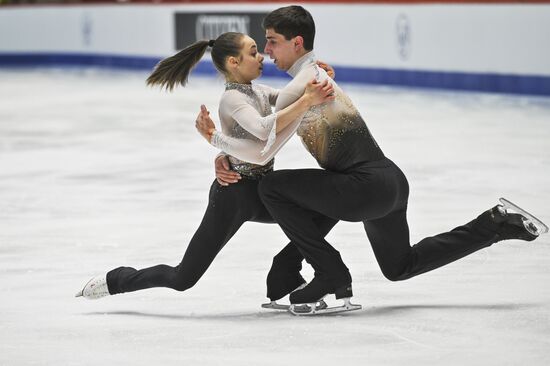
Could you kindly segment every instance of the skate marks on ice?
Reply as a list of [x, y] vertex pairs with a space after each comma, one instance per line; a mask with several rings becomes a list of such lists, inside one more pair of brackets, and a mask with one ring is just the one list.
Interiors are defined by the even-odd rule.
[[[193, 334], [193, 341], [224, 341], [229, 342], [235, 338], [246, 340], [258, 329], [276, 329], [271, 335], [275, 337], [271, 342], [280, 342], [284, 339], [294, 339], [294, 347], [299, 347], [306, 355], [315, 349], [318, 353], [329, 345], [333, 346], [348, 347], [353, 346], [353, 342], [343, 340], [340, 336], [340, 341], [334, 339], [327, 343], [330, 337], [317, 341], [314, 347], [307, 341], [307, 337], [297, 336], [292, 332], [302, 329], [312, 336], [318, 335], [328, 329], [348, 329], [365, 341], [365, 345], [389, 346], [393, 345], [408, 344], [421, 349], [434, 349], [438, 347], [423, 342], [404, 332], [385, 326], [361, 324], [361, 320], [340, 313], [330, 317], [296, 317], [287, 312], [248, 313], [244, 312], [199, 314], [195, 313], [187, 314], [157, 314], [152, 312], [130, 311], [110, 311], [108, 312], [93, 312], [81, 314], [86, 316], [103, 318], [124, 317], [166, 320], [173, 326], [184, 329], [200, 327], [200, 331], [196, 330]], [[367, 312], [363, 312], [363, 320], [369, 323], [372, 318]], [[278, 330], [284, 329], [284, 334], [279, 334]], [[157, 323], [161, 326], [169, 323]], [[282, 348], [279, 352], [286, 352]]]
[[536, 308], [541, 306], [541, 304], [527, 303], [523, 304], [515, 303], [498, 303], [493, 304], [422, 304], [377, 306], [364, 310], [365, 315], [374, 316], [388, 315], [388, 316], [405, 314], [409, 312], [413, 312], [421, 310], [431, 310], [435, 311], [440, 310], [449, 310], [461, 312], [482, 311], [505, 311], [526, 310]]
[[[282, 304], [278, 304], [277, 308], [262, 306], [263, 308], [274, 311], [230, 312], [220, 312], [210, 313], [194, 312], [186, 314], [169, 313], [159, 313], [140, 311], [135, 311], [115, 310], [80, 313], [83, 316], [117, 316], [143, 318], [153, 318], [171, 320], [221, 320], [232, 321], [237, 320], [242, 321], [262, 319], [267, 319], [275, 317], [286, 317], [290, 319], [294, 318], [289, 311], [290, 305]], [[376, 305], [361, 308], [353, 312], [353, 316], [367, 318], [371, 317], [404, 315], [418, 311], [431, 310], [431, 311], [446, 310], [463, 312], [480, 311], [508, 311], [533, 309], [541, 306], [541, 304], [527, 303], [523, 304], [515, 303], [496, 303], [494, 304], [423, 304], [376, 306]], [[318, 306], [329, 308], [326, 302], [322, 301]], [[352, 315], [345, 312], [332, 314], [335, 315]]]
[[269, 319], [275, 317], [289, 317], [290, 314], [288, 314], [284, 311], [275, 311], [271, 312], [259, 311], [242, 312], [238, 311], [234, 312], [219, 312], [211, 313], [193, 312], [185, 314], [180, 314], [174, 313], [170, 314], [166, 313], [159, 313], [140, 311], [110, 310], [112, 311], [101, 311], [82, 313], [79, 314], [85, 316], [117, 316], [128, 317], [160, 319], [180, 321], [210, 320], [217, 321], [255, 321], [259, 319]]
[[[178, 329], [193, 330], [193, 341], [234, 342], [237, 338], [258, 345], [257, 341], [250, 341], [251, 335], [262, 329], [269, 329], [274, 342], [288, 344], [281, 339], [292, 338], [294, 346], [302, 345], [301, 352], [318, 352], [323, 348], [336, 350], [334, 345], [324, 344], [325, 340], [319, 340], [314, 347], [303, 338], [318, 335], [330, 329], [334, 331], [343, 332], [351, 337], [344, 347], [354, 349], [358, 347], [404, 347], [408, 349], [431, 350], [441, 355], [467, 348], [482, 335], [476, 335], [476, 328], [472, 328], [466, 332], [458, 325], [462, 323], [468, 324], [480, 314], [499, 314], [503, 317], [515, 317], [518, 311], [529, 311], [541, 307], [542, 304], [526, 304], [497, 303], [479, 304], [471, 303], [453, 304], [445, 303], [436, 304], [416, 303], [408, 305], [371, 306], [357, 312], [326, 317], [295, 317], [286, 312], [213, 312], [209, 311], [185, 314], [136, 311], [122, 311], [92, 312], [81, 314], [87, 317], [108, 319], [117, 318], [129, 318], [132, 324], [141, 324], [140, 319], [151, 320], [161, 329], [166, 326]], [[443, 323], [441, 319], [447, 319], [449, 324]], [[296, 339], [295, 331], [302, 335]], [[268, 335], [262, 335], [267, 341]]]

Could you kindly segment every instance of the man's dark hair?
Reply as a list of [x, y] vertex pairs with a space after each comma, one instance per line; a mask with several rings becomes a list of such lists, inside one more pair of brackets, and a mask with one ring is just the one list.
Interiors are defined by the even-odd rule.
[[275, 10], [268, 14], [264, 20], [262, 25], [264, 29], [272, 28], [275, 32], [283, 35], [287, 41], [297, 36], [302, 36], [304, 40], [304, 48], [309, 51], [313, 49], [315, 33], [315, 26], [314, 21], [310, 13], [305, 9], [303, 7], [294, 5], [280, 8]]

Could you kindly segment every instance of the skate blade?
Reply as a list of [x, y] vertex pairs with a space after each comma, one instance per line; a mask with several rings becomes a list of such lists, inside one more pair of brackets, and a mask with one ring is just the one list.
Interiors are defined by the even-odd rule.
[[270, 303], [265, 303], [260, 306], [263, 308], [275, 310], [288, 310], [289, 306], [290, 305], [279, 304], [275, 301], [271, 301]]
[[344, 298], [344, 304], [340, 306], [330, 307], [323, 308], [321, 309], [315, 306], [315, 304], [304, 304], [300, 305], [292, 304], [289, 308], [289, 312], [297, 316], [312, 316], [334, 314], [352, 311], [358, 310], [362, 309], [362, 306], [358, 304], [353, 304], [350, 302], [350, 298]]
[[536, 228], [535, 232], [531, 227], [531, 225], [525, 225], [527, 230], [534, 235], [538, 236], [549, 232], [549, 227], [536, 217], [515, 204], [508, 200], [504, 198], [500, 198], [499, 200], [502, 204], [506, 210], [511, 210], [522, 215], [529, 220], [529, 222]]
[[82, 290], [78, 291], [75, 295], [76, 298], [80, 297], [84, 297], [83, 292], [84, 294], [84, 291], [88, 285], [93, 279], [93, 278], [89, 280], [84, 286]]
[[[291, 305], [282, 304], [278, 304], [276, 301], [272, 301], [269, 303], [265, 303], [261, 305], [262, 307], [263, 308], [275, 310], [281, 310], [288, 311]], [[324, 309], [328, 307], [328, 306], [324, 300], [320, 300], [316, 305], [317, 310], [318, 309]]]

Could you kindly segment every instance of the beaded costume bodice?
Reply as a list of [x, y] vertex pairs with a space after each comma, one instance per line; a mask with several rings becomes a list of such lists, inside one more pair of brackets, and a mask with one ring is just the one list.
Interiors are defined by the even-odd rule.
[[219, 134], [213, 137], [213, 144], [227, 153], [232, 169], [243, 175], [255, 178], [264, 175], [273, 169], [274, 160], [271, 159], [263, 164], [258, 164], [235, 157], [231, 153], [234, 147], [233, 141], [240, 142], [248, 141], [261, 142], [265, 135], [268, 139], [276, 119], [271, 107], [270, 98], [276, 91], [268, 87], [261, 85], [246, 84], [226, 82], [225, 89], [220, 105], [219, 115], [222, 126], [223, 135], [230, 138], [225, 138]]

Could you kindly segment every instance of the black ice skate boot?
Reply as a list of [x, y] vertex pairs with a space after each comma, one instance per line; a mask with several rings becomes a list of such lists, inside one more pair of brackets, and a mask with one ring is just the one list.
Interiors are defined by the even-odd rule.
[[315, 303], [323, 299], [327, 294], [335, 294], [336, 299], [350, 298], [353, 296], [351, 283], [343, 286], [334, 286], [328, 281], [319, 280], [316, 276], [312, 281], [303, 288], [295, 291], [290, 294], [290, 300], [291, 304], [302, 304]]
[[267, 297], [273, 302], [282, 298], [306, 283], [306, 282], [300, 273], [302, 266], [303, 257], [294, 245], [288, 245], [273, 258], [272, 264], [266, 280], [267, 290]]
[[306, 284], [306, 280], [303, 278], [299, 272], [290, 272], [272, 269], [268, 274], [266, 282], [267, 286], [267, 296], [272, 302], [280, 299], [304, 285]]
[[[289, 305], [281, 304], [277, 303], [277, 301], [292, 292], [302, 289], [306, 284], [306, 282], [299, 272], [293, 272], [277, 271], [272, 268], [269, 273], [267, 279], [267, 296], [271, 302], [262, 304], [263, 308], [279, 310], [289, 310]], [[326, 303], [320, 302], [319, 306], [326, 308]]]
[[548, 231], [548, 229], [545, 224], [527, 212], [505, 199], [500, 198], [502, 205], [498, 205], [480, 215], [477, 220], [482, 226], [496, 233], [496, 241], [511, 239], [516, 239], [528, 241], [533, 241], [540, 235]]

